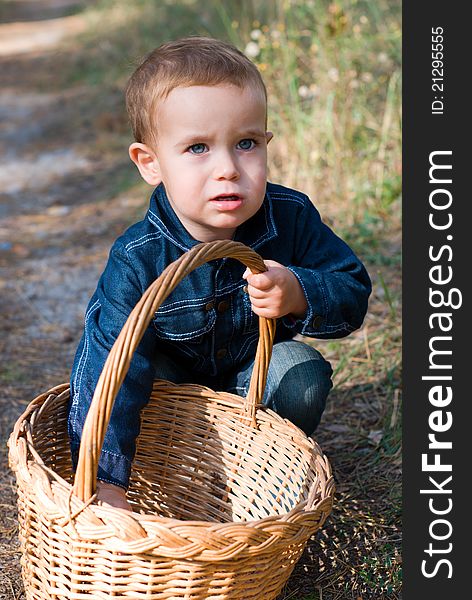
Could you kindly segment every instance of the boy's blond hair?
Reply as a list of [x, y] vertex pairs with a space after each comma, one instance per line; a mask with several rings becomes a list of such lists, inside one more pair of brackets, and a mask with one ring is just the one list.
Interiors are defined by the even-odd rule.
[[220, 40], [204, 37], [187, 37], [166, 43], [158, 47], [144, 58], [130, 78], [126, 87], [126, 106], [134, 135], [135, 141], [151, 145], [155, 144], [157, 131], [156, 117], [158, 101], [165, 99], [174, 88], [198, 85], [207, 85], [232, 84], [242, 88], [250, 84], [263, 94], [264, 101], [267, 102], [267, 92], [261, 76], [257, 68], [244, 54], [231, 44]]

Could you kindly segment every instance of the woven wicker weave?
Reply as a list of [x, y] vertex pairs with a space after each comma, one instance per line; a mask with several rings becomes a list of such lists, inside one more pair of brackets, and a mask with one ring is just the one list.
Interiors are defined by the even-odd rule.
[[157, 308], [185, 275], [207, 261], [225, 257], [237, 258], [256, 273], [266, 270], [262, 258], [245, 246], [228, 240], [197, 245], [162, 273], [135, 307], [111, 351], [100, 378], [84, 428], [77, 470], [73, 474], [66, 426], [69, 386], [61, 385], [34, 399], [18, 420], [9, 440], [10, 464], [17, 478], [22, 571], [27, 600], [82, 599], [269, 600], [276, 598], [300, 556], [309, 537], [323, 524], [332, 507], [334, 485], [329, 462], [312, 439], [270, 410], [260, 408], [272, 346], [275, 325], [273, 320], [260, 319], [260, 338], [247, 399], [196, 385], [179, 385], [156, 380], [151, 399], [142, 414], [142, 423], [128, 496], [134, 513], [96, 503], [94, 494], [99, 456], [114, 399], [129, 367], [131, 357]]

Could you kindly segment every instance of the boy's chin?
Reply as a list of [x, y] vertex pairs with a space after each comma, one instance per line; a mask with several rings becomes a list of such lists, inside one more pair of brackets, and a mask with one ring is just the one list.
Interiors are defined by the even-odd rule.
[[201, 239], [201, 241], [210, 241], [228, 239], [232, 239], [236, 230], [242, 222], [237, 221], [237, 222], [226, 223], [222, 223], [217, 225], [208, 226], [200, 229], [200, 237], [206, 239]]

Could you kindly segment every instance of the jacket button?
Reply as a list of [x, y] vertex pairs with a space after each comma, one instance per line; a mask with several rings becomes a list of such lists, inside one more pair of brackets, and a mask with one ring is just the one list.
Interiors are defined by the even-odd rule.
[[225, 301], [220, 301], [217, 308], [218, 310], [218, 312], [222, 313], [226, 311], [229, 307], [229, 302]]
[[221, 348], [216, 352], [216, 356], [218, 359], [222, 359], [226, 356], [227, 352], [227, 349], [225, 348]]
[[323, 318], [322, 317], [318, 315], [319, 316], [315, 316], [312, 322], [312, 324], [313, 328], [317, 329], [321, 326], [323, 322]]
[[214, 303], [212, 300], [205, 305], [205, 310], [208, 311], [212, 310], [214, 307]]

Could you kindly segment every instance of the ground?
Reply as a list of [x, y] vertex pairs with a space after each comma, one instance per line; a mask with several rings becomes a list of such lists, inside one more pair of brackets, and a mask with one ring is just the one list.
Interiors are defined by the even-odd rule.
[[[104, 113], [97, 116], [82, 110], [90, 100], [89, 90], [80, 86], [59, 90], [50, 85], [58, 44], [82, 30], [84, 22], [75, 10], [80, 3], [69, 0], [19, 0], [0, 4], [0, 151], [3, 157], [0, 173], [0, 289], [2, 302], [0, 318], [0, 463], [0, 599], [11, 600], [22, 597], [17, 536], [14, 477], [7, 465], [6, 441], [16, 419], [29, 401], [41, 392], [68, 379], [72, 358], [80, 335], [85, 307], [105, 262], [111, 244], [118, 234], [141, 214], [147, 201], [143, 194], [116, 192], [116, 172], [129, 169], [125, 155], [120, 159], [98, 151], [96, 118], [113, 122], [113, 117]], [[289, 599], [342, 598], [397, 598], [400, 533], [397, 508], [401, 458], [395, 450], [384, 463], [374, 461], [382, 433], [378, 431], [379, 415], [385, 416], [385, 398], [390, 389], [382, 380], [337, 388], [317, 439], [333, 461], [338, 490], [336, 514], [309, 545], [282, 597]], [[395, 397], [391, 417], [392, 430], [399, 417]], [[383, 314], [373, 311], [372, 324]]]
[[[0, 173], [0, 290], [2, 306], [0, 320], [1, 391], [0, 396], [0, 488], [1, 492], [0, 545], [0, 598], [10, 600], [21, 596], [19, 573], [14, 481], [7, 465], [6, 439], [25, 404], [41, 391], [67, 380], [87, 301], [106, 258], [111, 242], [135, 215], [136, 201], [127, 197], [109, 198], [109, 165], [93, 156], [92, 144], [84, 144], [84, 130], [76, 125], [76, 114], [84, 95], [83, 90], [49, 92], [44, 85], [50, 75], [48, 68], [53, 65], [56, 44], [69, 35], [78, 32], [83, 24], [78, 15], [64, 16], [77, 2], [59, 0], [46, 2], [15, 2], [2, 16], [7, 22], [0, 25], [0, 153], [3, 157]], [[97, 203], [97, 198], [105, 198], [107, 202]]]

